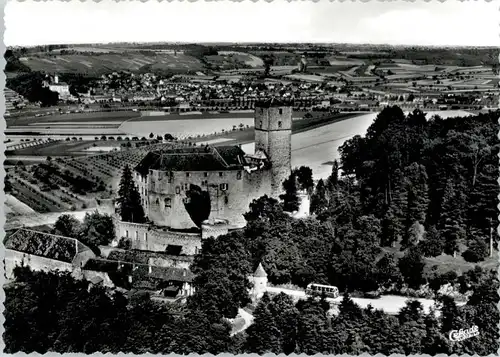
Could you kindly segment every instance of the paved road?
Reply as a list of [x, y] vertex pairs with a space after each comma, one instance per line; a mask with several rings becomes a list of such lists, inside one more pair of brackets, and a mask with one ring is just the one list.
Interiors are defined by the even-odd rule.
[[[377, 299], [359, 298], [352, 297], [352, 300], [358, 305], [363, 308], [365, 308], [369, 305], [376, 309], [380, 309], [389, 314], [397, 314], [410, 298], [392, 295], [384, 295]], [[299, 299], [305, 299], [307, 297], [304, 291], [291, 290], [273, 287], [268, 287], [266, 291], [273, 293], [279, 293], [281, 292]], [[416, 298], [422, 305], [425, 312], [429, 314], [430, 308], [434, 306], [435, 301], [431, 299]], [[337, 298], [327, 298], [328, 301], [336, 305], [341, 303], [342, 295]], [[456, 305], [462, 305], [466, 303], [461, 302]]]

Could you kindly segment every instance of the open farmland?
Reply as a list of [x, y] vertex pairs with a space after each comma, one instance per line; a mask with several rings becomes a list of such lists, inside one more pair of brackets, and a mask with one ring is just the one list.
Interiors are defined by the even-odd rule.
[[248, 53], [239, 52], [231, 51], [219, 51], [218, 54], [224, 56], [233, 58], [240, 62], [242, 62], [251, 67], [263, 67], [264, 64], [262, 59], [258, 57]]
[[123, 53], [99, 53], [77, 54], [40, 54], [28, 57], [23, 57], [19, 60], [34, 71], [38, 71], [52, 73], [77, 73], [89, 75], [98, 75], [115, 71], [139, 71], [146, 68], [154, 70], [168, 70], [176, 72], [197, 71], [203, 68], [202, 63], [196, 58], [182, 54], [178, 54], [130, 51]]
[[7, 127], [33, 125], [31, 124], [50, 123], [55, 123], [59, 122], [66, 123], [70, 122], [73, 123], [88, 123], [86, 124], [97, 122], [113, 122], [120, 123], [122, 122], [138, 116], [138, 112], [128, 111], [116, 111], [112, 112], [97, 112], [77, 113], [63, 114], [53, 113], [55, 114], [40, 117], [28, 116], [20, 117], [16, 118], [12, 118], [7, 121]]
[[152, 149], [162, 147], [169, 144], [159, 144], [152, 141], [145, 143], [133, 143], [142, 146], [125, 150], [80, 158], [63, 159], [58, 157], [49, 161], [47, 160], [31, 166], [27, 166], [18, 162], [14, 167], [7, 169], [7, 177], [12, 187], [11, 195], [17, 200], [39, 213], [82, 210], [96, 206], [95, 198], [107, 195], [109, 190], [116, 190], [122, 169], [126, 165], [132, 167], [136, 166], [148, 151]]

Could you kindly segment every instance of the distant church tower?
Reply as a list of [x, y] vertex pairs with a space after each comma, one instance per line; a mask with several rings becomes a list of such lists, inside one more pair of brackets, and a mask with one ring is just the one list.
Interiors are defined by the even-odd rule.
[[264, 151], [270, 160], [271, 166], [270, 170], [271, 178], [271, 195], [275, 197], [279, 196], [283, 191], [283, 181], [288, 178], [291, 172], [291, 149], [292, 107], [274, 100], [269, 101], [256, 104], [255, 115], [255, 152]]

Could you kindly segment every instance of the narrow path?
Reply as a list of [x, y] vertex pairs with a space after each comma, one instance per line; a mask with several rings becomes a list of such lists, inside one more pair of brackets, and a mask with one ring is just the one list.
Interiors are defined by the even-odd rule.
[[245, 309], [240, 308], [239, 310], [238, 308], [238, 316], [242, 318], [244, 321], [244, 325], [236, 330], [235, 330], [231, 332], [231, 336], [232, 336], [245, 330], [252, 324], [254, 319], [253, 315], [252, 315], [244, 310]]

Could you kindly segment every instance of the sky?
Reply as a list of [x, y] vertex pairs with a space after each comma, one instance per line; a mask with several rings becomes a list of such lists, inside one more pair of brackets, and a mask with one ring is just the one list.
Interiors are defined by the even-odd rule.
[[462, 2], [455, 0], [425, 2], [420, 0], [414, 2], [398, 1], [345, 2], [322, 0], [318, 2], [276, 0], [271, 2], [246, 0], [241, 2], [223, 1], [149, 1], [145, 2], [133, 1], [118, 2], [106, 0], [97, 3], [93, 1], [22, 1], [8, 0], [4, 15], [6, 30], [3, 40], [7, 46], [28, 46], [35, 45], [122, 42], [278, 42], [335, 43], [450, 46], [497, 46], [500, 42], [500, 16], [499, 4], [495, 1], [487, 2], [483, 0]]

